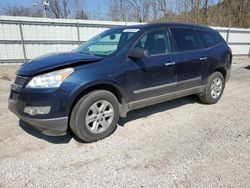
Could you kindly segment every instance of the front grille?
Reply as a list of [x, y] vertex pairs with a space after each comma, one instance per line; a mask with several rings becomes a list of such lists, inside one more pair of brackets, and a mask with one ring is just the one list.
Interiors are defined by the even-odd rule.
[[28, 78], [19, 76], [17, 76], [14, 82], [11, 86], [10, 97], [8, 97], [12, 100], [17, 101], [20, 93], [26, 82]]
[[17, 101], [19, 96], [19, 94], [13, 91], [11, 91], [10, 96], [9, 98], [15, 101]]
[[17, 76], [14, 83], [15, 84], [20, 86], [24, 86], [25, 82], [26, 82], [27, 78], [19, 76]]

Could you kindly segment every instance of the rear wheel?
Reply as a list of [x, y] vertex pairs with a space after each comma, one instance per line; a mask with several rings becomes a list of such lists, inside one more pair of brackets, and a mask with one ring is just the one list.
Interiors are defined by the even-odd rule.
[[111, 93], [107, 91], [103, 90], [98, 90], [90, 93], [80, 99], [75, 106], [71, 114], [70, 122], [70, 126], [72, 130], [82, 141], [87, 142], [94, 142], [104, 138], [108, 136], [113, 133], [117, 126], [117, 122], [119, 118], [119, 104], [117, 98]]
[[223, 76], [220, 72], [214, 72], [210, 77], [208, 82], [203, 92], [202, 94], [201, 92], [200, 99], [201, 101], [207, 104], [214, 104], [218, 102], [222, 95], [224, 90], [225, 84], [225, 80]]

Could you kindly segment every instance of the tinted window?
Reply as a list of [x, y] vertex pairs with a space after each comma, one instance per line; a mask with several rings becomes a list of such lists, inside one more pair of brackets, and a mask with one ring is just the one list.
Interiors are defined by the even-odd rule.
[[144, 48], [149, 50], [150, 55], [156, 55], [165, 54], [170, 52], [170, 44], [169, 33], [164, 30], [160, 30], [156, 31], [153, 31], [143, 36], [136, 45], [136, 47]]
[[211, 47], [219, 43], [220, 41], [220, 37], [216, 34], [208, 31], [204, 31], [198, 30], [198, 33], [200, 37], [201, 38], [203, 43], [206, 48]]
[[177, 47], [177, 51], [184, 51], [195, 50], [200, 48], [199, 43], [194, 30], [190, 29], [178, 28], [172, 28], [171, 30], [175, 38], [176, 43]]

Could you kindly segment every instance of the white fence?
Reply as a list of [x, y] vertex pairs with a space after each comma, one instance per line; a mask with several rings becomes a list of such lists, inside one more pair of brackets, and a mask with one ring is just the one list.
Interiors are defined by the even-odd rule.
[[[30, 59], [48, 53], [55, 52], [68, 51], [74, 49], [81, 43], [86, 41], [95, 35], [112, 27], [124, 25], [133, 25], [139, 23], [127, 22], [96, 21], [90, 20], [73, 20], [40, 18], [20, 17], [0, 16], [0, 62], [20, 62], [26, 59]], [[250, 56], [250, 29], [225, 28], [219, 27], [214, 27], [214, 29], [218, 30], [229, 44], [233, 51], [233, 54], [239, 56]]]

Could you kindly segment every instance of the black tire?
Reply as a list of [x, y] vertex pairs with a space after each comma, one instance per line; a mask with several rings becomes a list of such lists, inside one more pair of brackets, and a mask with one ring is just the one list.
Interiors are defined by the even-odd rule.
[[81, 103], [86, 97], [88, 95], [86, 95], [84, 96], [78, 100], [73, 109], [70, 116], [70, 123], [69, 121], [70, 130], [74, 133], [72, 134], [76, 135], [76, 131], [75, 126], [73, 126], [75, 123], [75, 117], [78, 109]]
[[[223, 93], [225, 86], [225, 79], [221, 73], [219, 72], [214, 72], [210, 77], [206, 86], [204, 89], [204, 90], [199, 96], [199, 97], [201, 101], [202, 102], [208, 104], [213, 104], [217, 103], [220, 99]], [[218, 77], [222, 82], [222, 90], [217, 98], [213, 98], [211, 93], [212, 91], [212, 87], [211, 89], [213, 81], [217, 79]]]
[[[81, 140], [88, 143], [94, 142], [105, 138], [113, 133], [117, 127], [117, 123], [119, 119], [119, 103], [117, 99], [111, 92], [104, 90], [98, 90], [91, 92], [84, 96], [77, 102], [72, 111], [70, 119], [70, 127], [73, 133]], [[114, 114], [113, 113], [113, 118], [110, 124], [106, 130], [105, 128], [105, 131], [98, 133], [94, 133], [90, 131], [86, 123], [86, 116], [91, 106], [101, 100], [102, 100], [106, 101], [112, 105]]]

